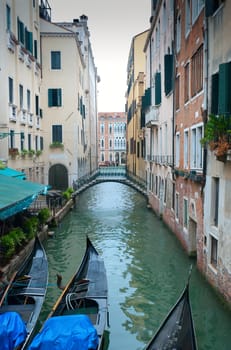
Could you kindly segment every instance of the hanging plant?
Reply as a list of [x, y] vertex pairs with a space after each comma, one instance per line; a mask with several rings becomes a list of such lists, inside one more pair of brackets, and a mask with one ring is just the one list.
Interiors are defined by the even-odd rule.
[[201, 140], [201, 144], [204, 146], [209, 145], [210, 150], [214, 152], [214, 154], [218, 157], [226, 155], [229, 149], [231, 149], [231, 117], [229, 116], [219, 115], [215, 115], [211, 114], [208, 121], [205, 126], [204, 136]]

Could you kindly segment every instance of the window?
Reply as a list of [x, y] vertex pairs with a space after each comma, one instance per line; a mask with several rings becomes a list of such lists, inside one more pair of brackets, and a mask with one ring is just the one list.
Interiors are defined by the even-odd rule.
[[57, 142], [62, 143], [62, 125], [52, 125], [52, 143]]
[[189, 99], [189, 63], [187, 63], [184, 69], [184, 75], [185, 79], [184, 88], [184, 102], [186, 103]]
[[35, 150], [37, 151], [39, 148], [38, 141], [38, 137], [36, 134], [35, 139]]
[[20, 150], [22, 151], [24, 148], [25, 135], [24, 132], [21, 132], [20, 135]]
[[212, 235], [211, 238], [211, 259], [210, 261], [212, 266], [216, 268], [217, 266], [217, 255], [218, 243], [217, 239], [215, 239]]
[[218, 226], [219, 218], [219, 182], [220, 184], [219, 178], [215, 177], [212, 178], [212, 182], [211, 201], [211, 218], [212, 223], [214, 226]]
[[60, 88], [56, 88], [58, 89], [48, 89], [48, 107], [54, 107], [54, 106], [58, 107], [62, 106], [62, 89]]
[[59, 51], [51, 51], [51, 69], [57, 70], [61, 69], [61, 52]]
[[175, 163], [177, 164], [174, 164], [178, 167], [179, 167], [180, 155], [180, 135], [179, 131], [176, 135], [176, 151], [175, 149], [176, 154]]
[[175, 101], [176, 109], [177, 111], [180, 107], [180, 78], [179, 74], [176, 78], [175, 83]]
[[31, 150], [32, 148], [32, 135], [30, 134], [28, 134], [28, 150]]
[[176, 48], [177, 52], [179, 52], [181, 47], [181, 17], [179, 14], [177, 18], [176, 31]]
[[101, 134], [104, 134], [104, 124], [101, 124], [100, 127]]
[[23, 109], [23, 87], [20, 83], [19, 88], [19, 99], [20, 109]]
[[189, 34], [191, 22], [190, 17], [190, 0], [186, 0], [185, 3], [185, 36], [187, 36]]
[[188, 130], [185, 130], [184, 133], [184, 168], [186, 168], [187, 170], [188, 166], [188, 146], [189, 138], [189, 134]]
[[25, 46], [28, 51], [32, 54], [33, 54], [33, 33], [28, 31], [26, 27], [25, 29]]
[[159, 72], [158, 71], [155, 75], [155, 105], [157, 105], [161, 104], [161, 73]]
[[38, 52], [37, 45], [37, 40], [34, 40], [34, 56], [37, 60], [38, 56]]
[[37, 95], [35, 95], [35, 111], [37, 117], [39, 114], [39, 96]]
[[191, 72], [191, 93], [193, 97], [203, 89], [203, 44], [192, 57]]
[[10, 148], [14, 148], [15, 146], [15, 137], [14, 130], [10, 130]]
[[191, 129], [191, 168], [198, 169], [202, 169], [203, 154], [203, 150], [200, 140], [201, 142], [202, 136], [202, 124]]
[[27, 108], [28, 112], [30, 112], [31, 106], [31, 94], [29, 89], [27, 89]]
[[43, 137], [40, 137], [40, 150], [43, 150], [44, 148], [44, 146]]
[[183, 224], [184, 228], [187, 228], [188, 226], [188, 199], [184, 198], [183, 205], [183, 211], [184, 209], [183, 216]]
[[193, 22], [194, 22], [200, 13], [204, 5], [204, 0], [193, 0], [192, 3], [192, 18]]
[[165, 94], [167, 95], [172, 91], [173, 87], [172, 79], [173, 77], [173, 55], [171, 54], [169, 54], [164, 56], [164, 60], [165, 74]]
[[101, 143], [101, 148], [104, 148], [104, 140], [102, 138]]
[[218, 86], [219, 90], [218, 105], [218, 114], [230, 114], [231, 112], [231, 62], [226, 62], [228, 63], [223, 63], [219, 65], [219, 79]]
[[175, 202], [175, 215], [176, 219], [179, 219], [179, 193], [176, 193]]
[[172, 209], [175, 210], [175, 183], [172, 183]]
[[21, 22], [19, 18], [17, 18], [17, 23], [18, 37], [18, 41], [22, 44], [24, 45], [25, 41], [25, 36], [24, 23], [22, 21]]
[[7, 4], [6, 7], [6, 15], [7, 29], [9, 31], [11, 31], [11, 9]]
[[13, 94], [13, 79], [9, 77], [8, 79], [9, 89], [9, 103], [12, 104], [13, 104], [14, 97]]

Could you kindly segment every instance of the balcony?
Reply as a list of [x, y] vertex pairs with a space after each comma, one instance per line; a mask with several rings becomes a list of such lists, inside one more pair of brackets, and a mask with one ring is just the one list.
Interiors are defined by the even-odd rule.
[[10, 106], [9, 104], [9, 120], [12, 121], [16, 122], [17, 118], [17, 106], [11, 104]]
[[33, 126], [33, 113], [28, 113], [28, 124], [29, 126]]
[[31, 69], [32, 65], [32, 61], [29, 55], [25, 55], [25, 62], [27, 67]]
[[173, 156], [171, 155], [147, 155], [146, 161], [147, 159], [147, 161], [162, 165], [168, 166], [172, 166], [173, 164]]
[[26, 125], [27, 123], [27, 115], [26, 110], [22, 109], [21, 109], [19, 113], [19, 120], [21, 125]]
[[12, 35], [9, 31], [7, 34], [7, 46], [10, 52], [11, 51], [13, 54], [15, 50], [15, 44], [12, 38]]
[[146, 127], [157, 127], [159, 124], [159, 108], [155, 106], [150, 106], [149, 111], [145, 113], [145, 123]]
[[21, 46], [19, 46], [18, 49], [18, 57], [21, 62], [24, 62], [25, 58], [25, 55], [23, 50]]

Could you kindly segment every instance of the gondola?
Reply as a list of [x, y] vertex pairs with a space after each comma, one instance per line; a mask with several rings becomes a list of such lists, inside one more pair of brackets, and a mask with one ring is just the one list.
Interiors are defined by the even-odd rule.
[[42, 328], [30, 345], [29, 350], [44, 349], [60, 349], [60, 348], [80, 350], [88, 349], [97, 350], [104, 350], [105, 335], [108, 323], [108, 292], [106, 271], [103, 259], [99, 255], [88, 237], [87, 236], [86, 250], [79, 268], [67, 285], [58, 299]]
[[3, 349], [25, 349], [32, 336], [42, 308], [46, 294], [48, 278], [48, 265], [46, 253], [38, 237], [36, 236], [32, 250], [20, 268], [12, 277], [0, 298], [0, 320], [2, 326], [0, 329], [0, 333], [1, 345], [4, 345]]
[[197, 346], [195, 333], [192, 315], [189, 296], [189, 279], [180, 297], [163, 322], [158, 330], [145, 349], [146, 350], [174, 350], [178, 349], [185, 350], [196, 350]]

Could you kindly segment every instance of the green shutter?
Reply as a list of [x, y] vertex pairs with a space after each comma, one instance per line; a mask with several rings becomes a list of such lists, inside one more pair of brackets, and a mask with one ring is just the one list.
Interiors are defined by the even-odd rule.
[[173, 87], [173, 55], [171, 54], [169, 54], [164, 56], [164, 60], [165, 74], [165, 94], [167, 95], [172, 91]]
[[57, 106], [62, 106], [62, 89], [60, 88], [58, 89], [57, 90]]
[[53, 105], [53, 89], [48, 89], [48, 107], [52, 107]]
[[212, 75], [212, 79], [211, 94], [211, 113], [215, 115], [219, 114], [218, 113], [218, 101], [219, 83], [219, 74], [217, 73]]
[[224, 63], [219, 65], [219, 94], [218, 113], [221, 114], [227, 114], [231, 113], [231, 62], [227, 62], [229, 63]]
[[33, 33], [32, 32], [28, 32], [28, 49], [33, 56]]
[[157, 105], [161, 104], [161, 73], [159, 72], [158, 71], [155, 75], [155, 105]]

